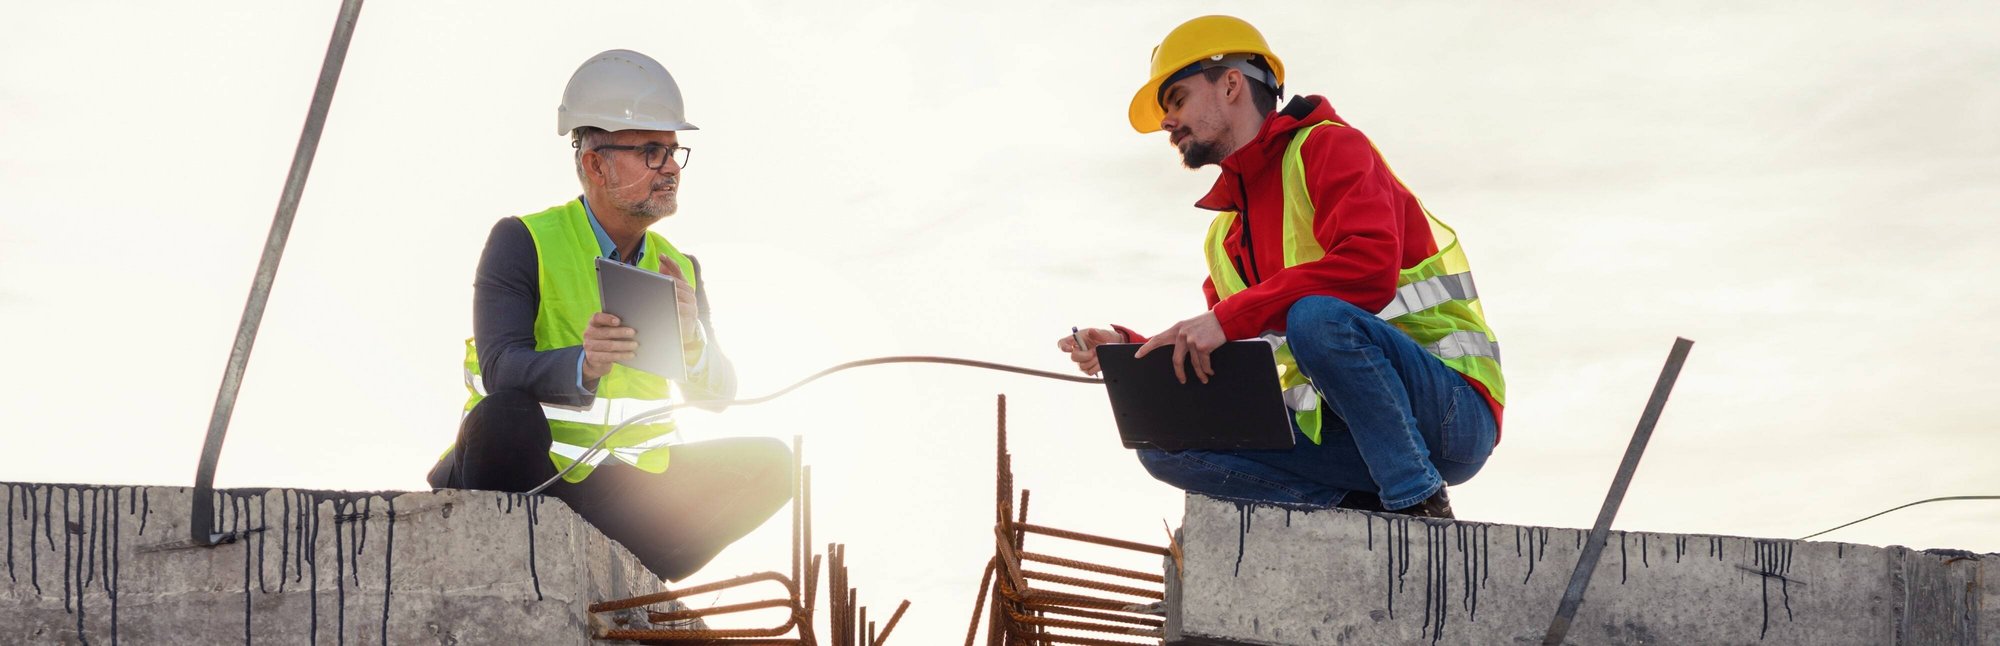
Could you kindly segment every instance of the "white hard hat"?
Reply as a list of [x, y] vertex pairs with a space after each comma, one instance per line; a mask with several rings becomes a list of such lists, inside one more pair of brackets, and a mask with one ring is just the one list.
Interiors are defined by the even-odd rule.
[[698, 129], [686, 121], [681, 93], [674, 79], [660, 63], [642, 53], [619, 49], [599, 53], [582, 64], [570, 78], [558, 111], [558, 135], [568, 135], [577, 127], [592, 126], [608, 131], [639, 130], [677, 131]]

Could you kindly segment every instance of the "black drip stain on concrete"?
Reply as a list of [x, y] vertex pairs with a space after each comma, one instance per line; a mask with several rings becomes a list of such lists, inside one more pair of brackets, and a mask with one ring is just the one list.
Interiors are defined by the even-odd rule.
[[[512, 514], [517, 505], [525, 510], [529, 551], [529, 568], [537, 601], [544, 599], [540, 586], [537, 561], [536, 528], [539, 521], [539, 505], [543, 496], [511, 493], [503, 493], [496, 496], [496, 509], [503, 509], [504, 513]], [[1241, 542], [1239, 542], [1239, 569], [1241, 558]], [[504, 500], [505, 508], [500, 506]]]
[[[1490, 579], [1491, 525], [1424, 521], [1402, 516], [1380, 517], [1384, 526], [1382, 548], [1386, 618], [1394, 619], [1396, 594], [1406, 591], [1408, 575], [1412, 565], [1410, 532], [1414, 523], [1424, 529], [1423, 551], [1424, 613], [1419, 633], [1435, 643], [1441, 640], [1451, 612], [1450, 595], [1454, 568], [1460, 585], [1459, 599], [1469, 621], [1476, 622], [1480, 591]], [[1376, 550], [1374, 526], [1377, 515], [1368, 513], [1364, 518], [1370, 551]], [[1527, 553], [1534, 554], [1536, 538], [1546, 539], [1545, 534], [1528, 530]], [[1520, 529], [1516, 527], [1516, 554], [1523, 555]], [[1378, 621], [1384, 617], [1378, 610], [1374, 615]], [[1457, 554], [1457, 564], [1453, 564], [1453, 551]]]
[[1770, 621], [1769, 583], [1772, 578], [1779, 579], [1783, 606], [1788, 622], [1794, 620], [1789, 600], [1789, 573], [1793, 552], [1793, 545], [1787, 542], [1756, 540], [1753, 546], [1755, 553], [1755, 562], [1762, 584], [1763, 621], [1760, 631], [1760, 641], [1768, 633]]
[[[108, 622], [109, 643], [118, 644], [119, 582], [122, 538], [121, 513], [130, 514], [129, 487], [85, 485], [11, 483], [6, 487], [7, 557], [9, 585], [21, 584], [17, 551], [27, 550], [27, 579], [37, 596], [45, 594], [40, 577], [40, 552], [44, 547], [52, 552], [58, 550], [55, 534], [61, 532], [61, 600], [66, 614], [73, 615], [78, 644], [91, 644], [91, 634], [85, 631], [93, 609], [91, 596], [94, 588], [103, 598], [101, 607]], [[26, 524], [25, 545], [15, 539], [16, 526]], [[42, 546], [35, 545], [40, 534]]]
[[[309, 598], [308, 639], [316, 644], [319, 633], [321, 553], [317, 545], [325, 523], [318, 510], [325, 505], [333, 522], [333, 575], [336, 624], [333, 631], [336, 643], [345, 644], [346, 592], [350, 581], [359, 590], [361, 556], [366, 553], [369, 520], [373, 519], [372, 501], [394, 495], [389, 492], [353, 492], [266, 489], [260, 490], [218, 490], [218, 512], [228, 514], [227, 522], [217, 522], [216, 527], [225, 529], [244, 544], [245, 556], [243, 578], [245, 641], [250, 642], [254, 608], [250, 594], [252, 577], [259, 593], [272, 593], [266, 565], [271, 526], [268, 505], [274, 495], [280, 506], [276, 524], [278, 532], [276, 591], [283, 593], [289, 584], [307, 584]], [[394, 510], [392, 501], [385, 516], [388, 546], [384, 548], [382, 636], [386, 644], [388, 591], [393, 579]]]
[[[102, 602], [111, 645], [119, 642], [121, 548], [126, 547], [122, 521], [137, 515], [137, 531], [142, 536], [150, 516], [150, 491], [145, 487], [23, 483], [6, 485], [7, 558], [9, 585], [20, 585], [23, 577], [39, 596], [44, 593], [36, 535], [49, 551], [63, 554], [61, 597], [65, 612], [74, 616], [78, 643], [92, 643], [86, 624]], [[316, 510], [323, 504], [331, 507], [335, 536], [335, 599], [339, 620], [334, 632], [338, 643], [345, 643], [345, 592], [348, 581], [360, 586], [360, 556], [365, 553], [374, 497], [388, 501], [383, 570], [382, 642], [386, 644], [390, 583], [393, 579], [394, 506], [387, 492], [310, 492], [270, 489], [215, 490], [213, 527], [228, 534], [225, 542], [241, 542], [244, 550], [242, 580], [245, 643], [251, 643], [254, 606], [251, 590], [268, 595], [272, 590], [267, 564], [273, 519], [279, 530], [277, 591], [283, 592], [287, 583], [301, 583], [310, 575], [311, 607], [307, 639], [317, 644], [319, 603], [319, 552], [317, 542], [323, 522]], [[267, 507], [275, 495], [281, 507], [275, 520]], [[18, 564], [23, 547], [28, 551], [25, 578]], [[26, 524], [25, 546], [16, 538], [17, 526]], [[102, 595], [103, 601], [93, 600], [93, 589]]]
[[1434, 645], [1441, 639], [1449, 612], [1449, 578], [1450, 544], [1445, 536], [1452, 531], [1452, 525], [1424, 523], [1426, 533], [1426, 617], [1419, 636], [1428, 635]]
[[[1517, 556], [1522, 556], [1526, 559], [1527, 569], [1522, 580], [1522, 585], [1528, 583], [1535, 571], [1535, 564], [1546, 556], [1549, 528], [1515, 527], [1515, 541]], [[1524, 556], [1522, 550], [1524, 535], [1526, 548]]]
[[[1384, 583], [1385, 607], [1391, 620], [1395, 617], [1395, 596], [1402, 582], [1402, 577], [1408, 566], [1408, 518], [1399, 516], [1382, 517], [1383, 525]], [[1368, 536], [1368, 547], [1370, 551], [1375, 551], [1375, 545], [1373, 525], [1378, 515], [1363, 512]], [[1399, 526], [1403, 532], [1403, 540], [1400, 549], [1395, 541]]]
[[1233, 571], [1233, 576], [1240, 577], [1240, 570], [1246, 547], [1247, 538], [1255, 505], [1239, 502], [1235, 503], [1239, 516], [1239, 541], [1238, 552]]
[[1490, 570], [1487, 560], [1487, 546], [1486, 533], [1489, 527], [1485, 525], [1473, 525], [1453, 524], [1458, 550], [1461, 556], [1461, 581], [1465, 583], [1462, 588], [1461, 603], [1467, 608], [1469, 621], [1476, 622], [1479, 590], [1486, 583], [1482, 570]]
[[1680, 563], [1686, 551], [1686, 536], [1675, 536], [1675, 563]]
[[385, 515], [387, 523], [384, 552], [383, 587], [383, 605], [380, 626], [380, 644], [389, 644], [387, 626], [389, 622], [390, 604], [393, 576], [393, 554], [395, 530], [395, 516], [394, 499], [385, 497], [387, 508]]
[[1621, 570], [1621, 585], [1625, 584], [1629, 579], [1629, 557], [1627, 547], [1627, 540], [1628, 534], [1619, 531]]

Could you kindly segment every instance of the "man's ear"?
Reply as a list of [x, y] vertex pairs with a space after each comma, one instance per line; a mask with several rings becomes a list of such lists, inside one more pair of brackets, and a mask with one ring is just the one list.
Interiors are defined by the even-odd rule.
[[601, 154], [591, 151], [585, 151], [581, 156], [582, 166], [586, 177], [592, 184], [601, 184], [603, 180], [603, 165], [604, 158]]

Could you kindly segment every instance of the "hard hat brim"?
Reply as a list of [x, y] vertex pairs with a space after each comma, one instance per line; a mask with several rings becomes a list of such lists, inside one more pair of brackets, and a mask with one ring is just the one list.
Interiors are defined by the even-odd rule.
[[696, 125], [683, 121], [653, 121], [624, 119], [594, 115], [590, 116], [572, 115], [559, 112], [558, 135], [567, 137], [578, 127], [595, 127], [611, 132], [628, 130], [677, 131], [687, 131], [700, 130]]
[[[1160, 85], [1175, 72], [1188, 65], [1207, 57], [1242, 52], [1238, 48], [1220, 47], [1200, 52], [1157, 74], [1137, 90], [1128, 109], [1128, 117], [1133, 128], [1141, 135], [1162, 130], [1159, 124], [1164, 117], [1164, 112], [1157, 101], [1161, 89]], [[1260, 52], [1252, 52], [1263, 56], [1272, 69], [1273, 75], [1282, 82], [1284, 75], [1284, 66], [1276, 56]]]

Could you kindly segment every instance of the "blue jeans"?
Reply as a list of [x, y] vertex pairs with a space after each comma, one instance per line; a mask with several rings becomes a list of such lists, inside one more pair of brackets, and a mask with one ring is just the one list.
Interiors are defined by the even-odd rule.
[[1138, 459], [1155, 478], [1185, 490], [1229, 498], [1322, 506], [1334, 506], [1351, 491], [1376, 492], [1387, 510], [1414, 506], [1446, 486], [1469, 480], [1484, 464], [1496, 440], [1496, 422], [1484, 396], [1457, 373], [1390, 324], [1338, 298], [1315, 296], [1301, 299], [1288, 310], [1287, 339], [1297, 361], [1323, 397], [1321, 440], [1317, 445], [1293, 427], [1297, 446], [1287, 451], [1138, 450]]

